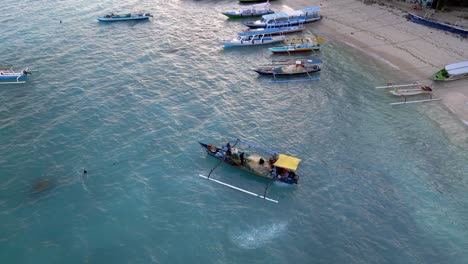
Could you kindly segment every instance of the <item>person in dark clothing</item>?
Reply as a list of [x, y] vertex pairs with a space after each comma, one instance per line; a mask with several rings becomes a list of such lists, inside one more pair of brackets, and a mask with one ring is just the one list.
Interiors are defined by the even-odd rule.
[[240, 160], [240, 164], [243, 165], [245, 161], [244, 156], [244, 152], [241, 152], [239, 156]]

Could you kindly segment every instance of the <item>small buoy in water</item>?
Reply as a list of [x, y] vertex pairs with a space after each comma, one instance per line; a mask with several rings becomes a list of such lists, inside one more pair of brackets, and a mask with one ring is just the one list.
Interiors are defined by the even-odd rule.
[[84, 170], [83, 173], [86, 174], [87, 174], [87, 170]]
[[62, 23], [62, 20], [60, 20], [60, 23]]

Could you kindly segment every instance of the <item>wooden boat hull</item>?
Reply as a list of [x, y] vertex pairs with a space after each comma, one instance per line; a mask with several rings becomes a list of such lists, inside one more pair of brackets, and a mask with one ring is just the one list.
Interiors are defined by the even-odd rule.
[[222, 14], [230, 18], [245, 18], [260, 17], [267, 14], [272, 14], [275, 12], [273, 11], [269, 11], [253, 13], [241, 13], [233, 11], [229, 11], [227, 12], [223, 12]]
[[299, 48], [284, 46], [282, 47], [273, 47], [268, 49], [274, 54], [285, 54], [296, 53], [307, 52], [318, 51], [322, 48], [318, 46], [305, 47], [303, 48], [299, 47]]
[[[296, 71], [284, 71], [284, 67], [274, 67], [264, 68], [254, 69], [254, 71], [261, 75], [272, 76], [286, 76], [301, 75], [308, 74], [320, 71], [322, 69], [317, 65], [312, 65], [308, 66], [299, 67]], [[295, 67], [297, 66], [293, 65], [291, 65]]]
[[148, 19], [153, 16], [149, 14], [132, 14], [129, 16], [125, 16], [107, 17], [97, 17], [97, 20], [101, 22], [109, 22], [128, 21], [135, 20], [137, 21], [148, 20]]
[[468, 30], [463, 28], [447, 24], [429, 19], [410, 13], [408, 13], [408, 16], [411, 21], [415, 23], [420, 24], [434, 28], [435, 28], [451, 32], [457, 34], [465, 36], [468, 36]]
[[[224, 156], [222, 150], [219, 148], [214, 146], [199, 142], [199, 143], [209, 156], [216, 158], [218, 160], [231, 166], [242, 170], [263, 178], [274, 179], [271, 170], [270, 166], [266, 159], [264, 165], [260, 165], [256, 162], [252, 161], [245, 161], [242, 165], [238, 157], [234, 155], [229, 156]], [[297, 184], [297, 180], [290, 178], [275, 178], [275, 180], [290, 184]]]
[[318, 21], [322, 19], [322, 15], [318, 17], [311, 18], [305, 19], [299, 19], [282, 22], [279, 22], [275, 24], [267, 24], [269, 25], [262, 23], [255, 23], [255, 21], [249, 21], [243, 24], [246, 26], [250, 28], [265, 28], [267, 27], [272, 28], [283, 27], [292, 26], [296, 26], [301, 25], [305, 23], [309, 23]]
[[233, 47], [254, 46], [263, 45], [267, 44], [276, 43], [283, 41], [285, 37], [283, 36], [270, 36], [272, 37], [256, 38], [249, 40], [243, 40], [233, 39], [235, 40], [222, 41], [221, 44], [225, 47]]

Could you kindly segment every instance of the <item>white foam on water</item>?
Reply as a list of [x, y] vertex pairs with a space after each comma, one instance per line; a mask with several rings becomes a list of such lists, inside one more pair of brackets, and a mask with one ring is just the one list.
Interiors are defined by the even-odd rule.
[[253, 228], [249, 230], [240, 232], [241, 233], [232, 234], [231, 237], [232, 241], [238, 246], [245, 249], [256, 249], [262, 247], [268, 243], [272, 242], [275, 239], [283, 234], [287, 226], [287, 222], [282, 222], [280, 223], [275, 223], [262, 226], [257, 228]]

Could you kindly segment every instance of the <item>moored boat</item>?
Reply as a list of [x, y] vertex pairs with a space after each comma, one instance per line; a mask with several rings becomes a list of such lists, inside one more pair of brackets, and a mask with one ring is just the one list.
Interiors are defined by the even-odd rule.
[[287, 12], [279, 12], [272, 14], [267, 15], [263, 15], [261, 19], [256, 21], [249, 21], [243, 24], [251, 28], [281, 27], [299, 25], [316, 21], [320, 20], [322, 18], [319, 13], [321, 7], [316, 6]]
[[[298, 184], [299, 177], [296, 173], [297, 167], [301, 160], [295, 157], [279, 153], [279, 152], [239, 139], [235, 139], [231, 148], [231, 144], [221, 147], [217, 147], [211, 144], [199, 143], [208, 155], [217, 159], [221, 162], [225, 163], [234, 167], [261, 177], [289, 184]], [[266, 152], [268, 157], [264, 156]], [[239, 147], [235, 146], [239, 143]]]
[[460, 62], [448, 65], [434, 74], [430, 77], [434, 80], [439, 81], [449, 81], [461, 79], [466, 78], [468, 78], [468, 61], [463, 61], [465, 62]]
[[[390, 105], [399, 105], [403, 104], [416, 103], [436, 101], [443, 100], [440, 98], [432, 98], [433, 91], [431, 87], [422, 84], [418, 82], [413, 82], [415, 83], [395, 85], [393, 83], [389, 83], [385, 86], [375, 87], [378, 89], [393, 89], [386, 93], [398, 97], [403, 97], [403, 101], [401, 102], [390, 103]], [[413, 100], [408, 100], [408, 96], [422, 95], [423, 94], [429, 96], [429, 99]]]
[[253, 5], [249, 6], [244, 6], [235, 11], [231, 11], [223, 12], [224, 15], [230, 18], [244, 18], [257, 17], [268, 14], [273, 14], [274, 12], [275, 11], [271, 10], [271, 6], [269, 2], [266, 3]]
[[242, 34], [246, 32], [252, 32], [261, 33], [265, 31], [265, 30], [269, 30], [270, 34], [274, 35], [278, 35], [302, 31], [306, 28], [302, 25], [299, 25], [295, 26], [289, 26], [273, 28], [258, 28], [252, 29], [254, 28], [248, 28], [244, 31], [237, 34]]
[[323, 62], [318, 58], [308, 58], [304, 59], [299, 59], [293, 62], [287, 62], [283, 64], [274, 64], [261, 67], [253, 70], [261, 75], [268, 75], [276, 77], [277, 76], [288, 76], [305, 74], [309, 75], [311, 73], [321, 71], [319, 64]]
[[16, 71], [10, 66], [7, 67], [0, 67], [0, 84], [14, 84], [25, 83], [28, 77], [31, 73], [28, 67], [20, 71]]
[[320, 37], [312, 38], [309, 37], [305, 38], [291, 38], [285, 39], [285, 41], [286, 45], [269, 48], [270, 51], [275, 54], [286, 54], [302, 52], [308, 52], [317, 51], [321, 49], [321, 44], [323, 43], [323, 39]]
[[468, 36], [468, 29], [467, 29], [453, 25], [448, 24], [436, 21], [429, 18], [422, 17], [412, 13], [408, 13], [408, 17], [411, 21], [415, 23], [420, 24], [434, 28], [435, 28], [447, 31], [464, 36]]
[[111, 22], [120, 21], [139, 20], [147, 20], [151, 17], [154, 17], [149, 13], [145, 13], [141, 12], [139, 13], [135, 13], [119, 14], [115, 14], [113, 13], [105, 15], [101, 17], [97, 17], [97, 20], [103, 22]]
[[280, 35], [272, 34], [271, 30], [266, 30], [262, 32], [243, 32], [238, 34], [238, 36], [231, 40], [225, 40], [220, 43], [225, 47], [231, 47], [252, 46], [261, 45], [280, 42], [285, 39], [285, 35]]

